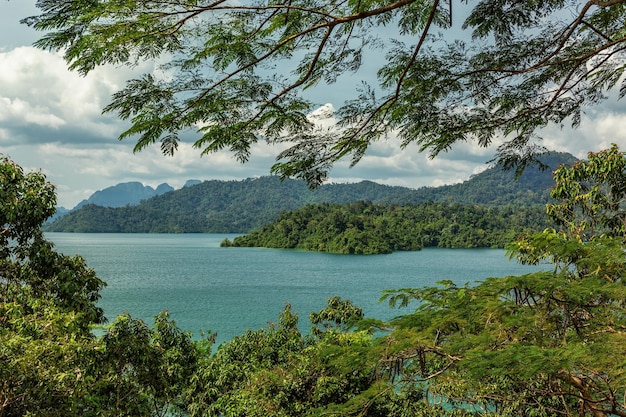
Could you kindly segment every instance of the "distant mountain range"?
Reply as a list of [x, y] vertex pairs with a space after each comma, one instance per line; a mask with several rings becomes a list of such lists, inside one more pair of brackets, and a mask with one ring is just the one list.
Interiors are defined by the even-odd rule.
[[[156, 189], [136, 181], [131, 182], [119, 183], [113, 186], [97, 191], [87, 199], [81, 201], [72, 209], [68, 209], [64, 207], [57, 207], [57, 211], [47, 223], [51, 223], [57, 219], [64, 216], [73, 211], [75, 211], [86, 205], [92, 204], [104, 207], [116, 208], [131, 205], [137, 205], [143, 201], [153, 197], [175, 190], [173, 187], [166, 183], [158, 185]], [[201, 180], [193, 179], [189, 179], [183, 186], [183, 188], [201, 183]]]
[[129, 205], [135, 205], [152, 197], [160, 195], [170, 191], [174, 191], [173, 187], [165, 183], [161, 184], [155, 189], [149, 186], [146, 186], [139, 182], [128, 182], [119, 184], [96, 192], [87, 199], [82, 201], [74, 207], [74, 211], [88, 204], [93, 204], [106, 207], [123, 207]]
[[577, 161], [571, 154], [551, 152], [546, 154], [539, 159], [551, 169], [544, 170], [529, 166], [517, 180], [513, 171], [504, 171], [498, 167], [490, 168], [460, 184], [437, 187], [424, 187], [417, 189], [383, 185], [368, 181], [351, 184], [326, 184], [313, 191], [302, 181], [289, 179], [281, 182], [278, 178], [269, 176], [238, 181], [205, 181], [191, 180], [182, 189], [174, 190], [166, 183], [154, 190], [139, 183], [119, 184], [96, 193], [74, 210], [46, 226], [44, 230], [63, 232], [190, 233], [196, 232], [215, 233], [246, 233], [274, 220], [281, 212], [290, 211], [311, 203], [348, 203], [362, 200], [386, 204], [420, 203], [428, 200], [464, 204], [528, 206], [543, 205], [549, 201], [549, 191], [553, 184], [552, 171], [560, 164], [572, 164]]

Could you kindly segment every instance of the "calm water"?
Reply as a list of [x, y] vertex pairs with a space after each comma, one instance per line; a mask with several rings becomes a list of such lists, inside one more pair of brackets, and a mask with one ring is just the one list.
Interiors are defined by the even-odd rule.
[[363, 307], [366, 315], [381, 318], [390, 318], [406, 310], [392, 310], [385, 304], [378, 303], [382, 290], [431, 285], [443, 279], [449, 279], [461, 284], [495, 276], [529, 273], [532, 268], [509, 261], [503, 250], [485, 249], [428, 249], [417, 252], [399, 252], [388, 255], [366, 256], [349, 256], [297, 251], [251, 248], [220, 248], [219, 244], [225, 238], [232, 239], [235, 235], [212, 234], [91, 234], [48, 233], [47, 237], [54, 242], [58, 251], [69, 255], [80, 254], [108, 285], [102, 293], [101, 305], [110, 321], [117, 315], [125, 311], [152, 323], [152, 317], [162, 310], [167, 310], [180, 327], [197, 335], [209, 330], [218, 332], [218, 344], [248, 329], [257, 329], [276, 319], [288, 301], [299, 315], [302, 329], [308, 328], [308, 313], [322, 309], [328, 297], [339, 295]]

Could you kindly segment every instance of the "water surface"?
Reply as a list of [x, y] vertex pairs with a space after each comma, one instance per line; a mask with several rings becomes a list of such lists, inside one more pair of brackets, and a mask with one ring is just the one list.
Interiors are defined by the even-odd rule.
[[398, 252], [387, 255], [340, 255], [300, 251], [253, 248], [220, 248], [219, 243], [226, 238], [232, 239], [236, 235], [218, 234], [108, 234], [46, 233], [47, 237], [55, 243], [57, 250], [69, 255], [80, 254], [108, 285], [103, 291], [100, 303], [110, 321], [123, 311], [152, 323], [152, 317], [166, 309], [181, 328], [193, 332], [196, 337], [208, 330], [218, 332], [218, 344], [248, 329], [257, 329], [275, 320], [288, 302], [299, 315], [302, 329], [308, 327], [308, 313], [322, 309], [328, 297], [339, 295], [361, 306], [367, 316], [387, 319], [409, 310], [392, 310], [385, 304], [377, 303], [383, 290], [433, 285], [438, 281], [446, 279], [462, 284], [490, 277], [527, 273], [534, 269], [508, 260], [503, 250], [489, 249], [427, 249], [415, 252]]

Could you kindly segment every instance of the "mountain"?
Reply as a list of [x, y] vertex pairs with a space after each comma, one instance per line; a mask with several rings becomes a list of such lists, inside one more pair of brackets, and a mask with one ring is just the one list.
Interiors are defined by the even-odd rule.
[[167, 183], [163, 183], [159, 185], [158, 185], [156, 189], [155, 190], [155, 195], [160, 195], [165, 194], [165, 193], [170, 191], [174, 191], [174, 188], [168, 184]]
[[427, 201], [456, 202], [466, 204], [528, 206], [544, 205], [549, 199], [549, 190], [553, 184], [551, 172], [561, 163], [570, 164], [577, 161], [572, 155], [560, 153], [548, 153], [541, 160], [551, 168], [543, 171], [535, 167], [528, 167], [517, 181], [513, 171], [504, 171], [499, 167], [492, 167], [460, 184], [440, 187], [424, 187], [416, 190], [404, 187], [382, 185], [369, 181], [364, 181], [354, 184], [326, 184], [315, 190], [309, 189], [304, 181], [288, 179], [282, 182], [276, 177], [263, 177], [238, 181], [224, 181], [212, 180], [189, 186], [145, 200], [138, 205], [115, 208], [88, 204], [46, 226], [45, 230], [63, 232], [119, 232], [172, 233], [208, 232], [219, 233], [243, 233], [248, 232], [274, 220], [280, 213], [293, 210], [312, 203], [349, 203], [359, 201], [371, 201], [375, 203], [396, 204], [417, 203]]
[[80, 202], [73, 210], [77, 210], [86, 205], [91, 204], [106, 207], [123, 207], [129, 205], [135, 205], [154, 196], [161, 195], [175, 189], [167, 184], [161, 184], [155, 189], [149, 186], [145, 186], [139, 182], [127, 182], [115, 185], [96, 192], [87, 199]]
[[526, 168], [518, 179], [514, 170], [503, 170], [501, 166], [495, 166], [473, 176], [469, 179], [461, 183], [436, 187], [425, 187], [410, 192], [396, 201], [386, 201], [389, 202], [404, 203], [409, 202], [418, 203], [428, 201], [443, 201], [467, 204], [502, 205], [516, 205], [521, 206], [544, 205], [550, 200], [549, 192], [554, 183], [551, 173], [560, 165], [572, 165], [579, 160], [569, 153], [548, 152], [538, 159], [547, 167], [543, 170], [537, 166], [531, 166]]
[[229, 181], [213, 180], [187, 186], [173, 192], [154, 197], [137, 205], [115, 208], [88, 204], [45, 227], [46, 231], [79, 232], [157, 232], [168, 233], [213, 232], [220, 233], [249, 231], [275, 219], [279, 213], [301, 207], [309, 203], [322, 202], [341, 203], [362, 200], [379, 201], [384, 198], [397, 197], [406, 193], [410, 189], [402, 187], [392, 187], [365, 181], [361, 183], [349, 185], [341, 184], [325, 185], [317, 190], [310, 190], [304, 181], [288, 179], [281, 182], [278, 177], [267, 176], [239, 181]]
[[55, 212], [51, 217], [46, 220], [44, 224], [49, 224], [71, 212], [71, 210], [61, 206], [57, 206]]

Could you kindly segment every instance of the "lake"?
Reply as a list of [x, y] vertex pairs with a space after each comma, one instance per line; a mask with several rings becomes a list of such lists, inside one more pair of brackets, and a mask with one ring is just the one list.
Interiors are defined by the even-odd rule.
[[251, 248], [220, 248], [219, 243], [226, 238], [232, 239], [237, 235], [227, 234], [107, 234], [47, 233], [46, 237], [54, 243], [58, 251], [68, 255], [80, 254], [108, 285], [102, 292], [101, 306], [110, 322], [118, 313], [127, 312], [152, 324], [152, 317], [165, 309], [180, 327], [191, 332], [197, 337], [210, 330], [218, 333], [218, 344], [248, 329], [256, 330], [276, 320], [287, 302], [299, 314], [301, 330], [308, 329], [308, 313], [322, 309], [329, 297], [338, 295], [362, 307], [366, 316], [387, 319], [410, 310], [391, 310], [386, 303], [377, 303], [383, 290], [434, 285], [437, 281], [448, 279], [462, 285], [486, 278], [527, 273], [539, 268], [520, 265], [506, 257], [503, 249], [426, 249], [415, 252], [398, 252], [386, 255], [340, 255], [290, 250]]

